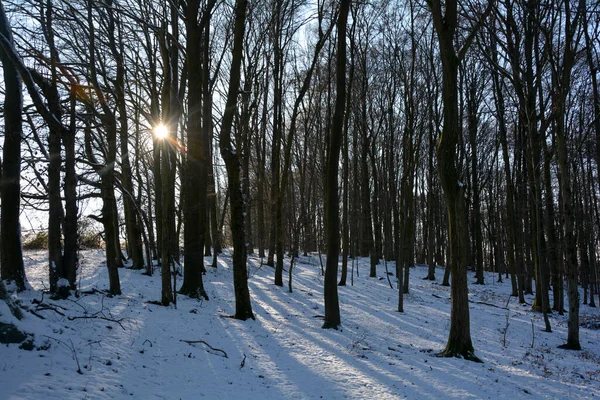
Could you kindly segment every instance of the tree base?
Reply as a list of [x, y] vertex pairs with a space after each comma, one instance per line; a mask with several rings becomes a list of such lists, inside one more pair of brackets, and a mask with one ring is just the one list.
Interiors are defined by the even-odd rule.
[[326, 321], [322, 326], [322, 329], [333, 329], [338, 330], [339, 328], [339, 324], [336, 324], [329, 322]]
[[200, 289], [188, 290], [187, 288], [183, 287], [177, 292], [182, 295], [186, 296], [190, 298], [198, 299], [202, 298], [208, 301], [209, 299], [208, 295], [204, 289]]
[[232, 318], [243, 321], [245, 321], [249, 319], [255, 320], [255, 318], [252, 312], [248, 313], [236, 313]]
[[51, 299], [56, 300], [64, 300], [68, 298], [70, 296], [71, 292], [70, 293], [71, 288], [67, 286], [61, 286], [52, 294]]
[[441, 352], [436, 354], [437, 357], [454, 358], [459, 358], [478, 363], [483, 363], [483, 361], [476, 356], [475, 357], [474, 351], [470, 350], [461, 351], [448, 349]]
[[580, 351], [581, 349], [581, 347], [579, 343], [565, 343], [567, 344], [559, 345], [558, 348], [560, 349], [571, 350]]

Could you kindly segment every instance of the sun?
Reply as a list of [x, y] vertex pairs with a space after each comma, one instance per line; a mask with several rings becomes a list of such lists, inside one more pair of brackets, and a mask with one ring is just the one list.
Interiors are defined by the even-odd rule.
[[156, 126], [153, 131], [156, 138], [159, 139], [163, 139], [167, 138], [169, 134], [168, 129], [165, 125], [161, 124], [160, 124]]

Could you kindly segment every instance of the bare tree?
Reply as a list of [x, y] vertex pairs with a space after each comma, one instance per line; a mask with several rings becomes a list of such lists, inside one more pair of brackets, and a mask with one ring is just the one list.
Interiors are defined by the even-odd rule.
[[350, 0], [341, 0], [337, 24], [336, 90], [335, 108], [331, 130], [329, 134], [329, 147], [327, 153], [327, 160], [325, 190], [325, 228], [327, 240], [327, 257], [325, 274], [324, 289], [325, 318], [323, 328], [336, 328], [341, 324], [337, 286], [337, 274], [338, 270], [340, 237], [339, 236], [339, 210], [338, 187], [339, 154], [343, 139], [343, 129], [346, 94], [346, 42], [347, 22], [350, 4]]
[[247, 255], [244, 226], [245, 212], [244, 201], [240, 176], [241, 171], [240, 158], [235, 149], [231, 139], [231, 129], [237, 105], [238, 94], [240, 86], [240, 74], [243, 51], [242, 47], [245, 28], [247, 0], [236, 0], [234, 13], [235, 18], [232, 57], [226, 103], [219, 136], [221, 154], [226, 164], [231, 214], [231, 228], [233, 248], [234, 289], [236, 301], [236, 307], [234, 318], [242, 320], [254, 319], [250, 298], [247, 279]]
[[0, 195], [1, 199], [0, 212], [0, 279], [14, 281], [20, 290], [24, 290], [26, 282], [21, 244], [20, 209], [21, 143], [23, 134], [22, 119], [23, 96], [22, 91], [22, 81], [12, 60], [15, 54], [13, 37], [9, 22], [2, 1], [0, 1], [0, 61], [2, 62], [5, 85], [4, 123], [5, 123], [2, 172], [0, 183]]
[[456, 164], [456, 156], [459, 133], [458, 94], [458, 68], [478, 29], [491, 9], [492, 2], [481, 16], [476, 27], [472, 29], [462, 47], [457, 51], [455, 47], [455, 36], [457, 28], [458, 4], [457, 0], [448, 0], [443, 8], [440, 0], [430, 0], [428, 3], [431, 9], [435, 29], [438, 37], [442, 70], [443, 127], [437, 150], [438, 164], [438, 172], [445, 197], [448, 215], [448, 232], [450, 247], [449, 267], [452, 272], [451, 299], [452, 304], [450, 329], [448, 343], [441, 355], [451, 357], [461, 356], [468, 360], [480, 361], [475, 355], [470, 333], [470, 325], [466, 269], [467, 263], [467, 242], [466, 209], [464, 193], [465, 186]]

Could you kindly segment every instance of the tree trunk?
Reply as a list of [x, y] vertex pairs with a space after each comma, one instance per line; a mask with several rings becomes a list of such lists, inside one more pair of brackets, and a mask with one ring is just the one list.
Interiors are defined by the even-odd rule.
[[[101, 220], [104, 228], [108, 275], [109, 275], [109, 292], [114, 295], [119, 295], [121, 292], [118, 268], [122, 263], [119, 245], [118, 224], [118, 214], [114, 189], [115, 183], [115, 175], [114, 171], [116, 163], [117, 145], [117, 131], [116, 120], [109, 106], [103, 101], [101, 121], [105, 129], [108, 148], [105, 157], [105, 165], [96, 167], [96, 171], [100, 177], [101, 198], [103, 203]], [[92, 1], [88, 0], [87, 5], [87, 21], [89, 33], [90, 60], [89, 64], [91, 81], [100, 97], [104, 96], [97, 79], [96, 63], [96, 45], [95, 22], [93, 18], [93, 9], [95, 5]], [[96, 164], [91, 146], [91, 127], [86, 129], [86, 151], [88, 158]]]
[[346, 38], [347, 22], [350, 0], [341, 0], [337, 26], [336, 90], [335, 107], [329, 139], [329, 143], [327, 155], [325, 177], [325, 216], [326, 222], [325, 230], [327, 238], [327, 254], [324, 287], [324, 295], [325, 315], [323, 328], [336, 328], [341, 324], [337, 285], [337, 277], [340, 239], [339, 232], [339, 210], [338, 187], [339, 154], [343, 139], [343, 131], [346, 88]]
[[567, 343], [560, 347], [575, 350], [581, 350], [579, 335], [579, 307], [578, 274], [577, 241], [574, 228], [574, 208], [571, 184], [572, 178], [569, 167], [570, 159], [566, 139], [566, 101], [570, 90], [572, 69], [574, 64], [577, 47], [576, 34], [579, 30], [578, 23], [586, 12], [586, 0], [579, 0], [575, 16], [571, 20], [571, 11], [569, 2], [564, 4], [565, 20], [564, 28], [565, 32], [565, 38], [563, 48], [563, 57], [560, 71], [553, 76], [554, 92], [554, 109], [556, 120], [557, 154], [560, 177], [559, 182], [563, 208], [565, 251], [566, 257], [567, 291], [569, 307]]
[[566, 141], [564, 129], [564, 109], [559, 114], [557, 121], [557, 144], [558, 163], [560, 174], [560, 194], [562, 198], [563, 208], [564, 229], [566, 250], [567, 295], [569, 304], [568, 331], [567, 343], [563, 346], [568, 349], [579, 350], [581, 349], [579, 338], [579, 310], [578, 273], [578, 264], [576, 248], [576, 240], [574, 230], [573, 205], [570, 178], [570, 174], [568, 166], [568, 158]]
[[425, 228], [428, 240], [425, 241], [427, 257], [428, 273], [426, 279], [429, 280], [435, 281], [435, 271], [434, 250], [434, 234], [435, 236], [434, 227], [434, 186], [433, 182], [434, 178], [434, 166], [433, 161], [435, 148], [434, 125], [433, 105], [434, 99], [431, 95], [428, 98], [429, 105], [428, 106], [428, 166], [427, 189], [427, 223]]
[[244, 202], [240, 178], [240, 156], [234, 149], [231, 140], [231, 129], [237, 105], [237, 99], [240, 86], [240, 72], [242, 57], [242, 49], [245, 26], [247, 0], [236, 0], [233, 46], [230, 77], [226, 104], [221, 126], [220, 137], [220, 146], [221, 154], [225, 162], [228, 178], [228, 187], [230, 202], [231, 225], [233, 248], [233, 254], [232, 258], [234, 278], [234, 288], [236, 308], [234, 318], [242, 320], [254, 319], [250, 298], [247, 275], [247, 256], [244, 226]]
[[64, 235], [64, 242], [63, 265], [71, 288], [75, 289], [76, 285], [77, 271], [79, 266], [78, 253], [79, 246], [78, 225], [77, 186], [75, 141], [76, 133], [76, 100], [72, 92], [70, 102], [71, 112], [71, 118], [69, 130], [63, 132], [62, 138], [65, 151], [65, 179], [64, 188], [65, 206]]
[[349, 230], [349, 172], [349, 141], [348, 136], [351, 107], [352, 91], [352, 87], [354, 79], [354, 35], [355, 29], [352, 27], [351, 40], [350, 63], [348, 86], [348, 92], [346, 95], [346, 103], [344, 120], [342, 174], [343, 191], [342, 208], [342, 262], [341, 277], [338, 286], [346, 286], [348, 257], [350, 243]]
[[4, 141], [2, 171], [0, 183], [0, 279], [14, 281], [19, 290], [24, 290], [26, 282], [21, 243], [21, 234], [19, 218], [20, 212], [20, 180], [21, 164], [22, 116], [23, 99], [22, 90], [22, 81], [7, 53], [14, 46], [12, 32], [2, 2], [0, 2], [0, 33], [4, 36], [0, 48], [0, 59], [2, 63], [5, 86], [4, 121]]
[[[200, 0], [193, 0], [188, 3], [186, 10], [186, 53], [188, 77], [188, 106], [187, 137], [187, 152], [184, 162], [184, 177], [182, 185], [184, 198], [183, 203], [183, 211], [185, 224], [184, 235], [184, 280], [180, 293], [195, 298], [203, 297], [208, 300], [208, 296], [204, 288], [202, 276], [204, 268], [204, 249], [206, 233], [208, 228], [207, 205], [208, 165], [210, 139], [206, 137], [203, 125], [207, 124], [201, 112], [191, 110], [202, 110], [203, 99], [211, 95], [204, 92], [204, 80], [209, 71], [203, 68], [207, 63], [203, 49], [208, 44], [203, 35], [204, 27], [198, 20]], [[202, 15], [210, 15], [211, 9], [202, 11]], [[204, 17], [202, 23], [210, 23]]]
[[479, 361], [475, 355], [470, 333], [470, 324], [467, 279], [467, 243], [468, 239], [466, 223], [466, 214], [464, 192], [464, 186], [458, 173], [456, 162], [456, 155], [459, 132], [458, 95], [457, 77], [460, 60], [454, 48], [454, 37], [457, 24], [457, 0], [446, 0], [444, 14], [442, 14], [442, 6], [440, 0], [432, 0], [431, 5], [434, 24], [438, 37], [442, 67], [442, 99], [444, 108], [442, 133], [439, 142], [437, 150], [439, 176], [446, 200], [448, 219], [448, 235], [450, 248], [449, 267], [452, 273], [451, 296], [451, 320], [448, 343], [441, 355], [449, 357], [461, 356], [466, 359]]
[[[125, 83], [126, 79], [125, 62], [123, 58], [124, 48], [122, 37], [122, 29], [120, 24], [115, 24], [113, 8], [108, 9], [109, 21], [109, 47], [115, 62], [116, 71], [115, 82], [115, 99], [119, 116], [119, 132], [121, 152], [121, 179], [120, 186], [123, 193], [123, 210], [125, 219], [125, 223], [127, 243], [127, 255], [132, 261], [132, 269], [143, 269], [143, 255], [142, 242], [139, 221], [136, 214], [136, 206], [134, 202], [132, 173], [128, 145], [128, 140], [130, 133], [128, 127], [128, 113], [125, 95]], [[106, 3], [111, 7], [113, 6], [113, 0], [110, 0]], [[118, 33], [118, 41], [116, 36]]]
[[476, 272], [476, 284], [484, 285], [483, 260], [483, 245], [482, 238], [481, 217], [480, 194], [478, 174], [479, 173], [478, 162], [478, 148], [477, 144], [478, 120], [477, 112], [478, 102], [476, 84], [477, 77], [472, 77], [473, 81], [467, 92], [468, 123], [469, 139], [471, 150], [471, 185], [473, 198], [472, 203], [473, 233], [475, 250], [473, 259], [474, 263], [472, 267]]
[[[274, 283], [279, 286], [283, 286], [283, 245], [281, 239], [278, 235], [281, 231], [280, 227], [282, 223], [282, 200], [279, 189], [280, 175], [280, 165], [283, 107], [282, 89], [283, 81], [283, 62], [281, 36], [282, 34], [281, 29], [281, 1], [275, 1], [273, 13], [273, 55], [274, 59], [273, 66], [273, 82], [274, 86], [273, 97], [273, 128], [271, 158], [271, 199], [275, 214], [271, 224], [271, 229], [268, 260], [266, 265], [275, 266], [275, 272]], [[277, 254], [277, 265], [275, 265], [274, 255]]]

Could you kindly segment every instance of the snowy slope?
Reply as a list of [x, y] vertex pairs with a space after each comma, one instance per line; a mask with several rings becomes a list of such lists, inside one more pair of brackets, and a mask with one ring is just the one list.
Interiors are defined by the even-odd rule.
[[[487, 286], [470, 285], [472, 335], [476, 353], [485, 363], [434, 357], [445, 345], [449, 322], [449, 288], [421, 279], [427, 272], [422, 266], [411, 270], [410, 294], [405, 297], [405, 314], [396, 313], [397, 291], [389, 288], [383, 265], [379, 266], [379, 278], [367, 278], [367, 259], [360, 259], [360, 277], [354, 277], [354, 286], [339, 287], [343, 327], [339, 330], [322, 330], [322, 278], [318, 256], [300, 257], [294, 271], [294, 294], [272, 284], [273, 270], [250, 257], [250, 286], [256, 321], [240, 322], [227, 317], [235, 312], [230, 257], [221, 257], [218, 269], [209, 268], [204, 280], [211, 301], [198, 301], [179, 296], [177, 308], [165, 308], [148, 302], [160, 299], [160, 276], [144, 277], [140, 271], [120, 270], [123, 295], [111, 299], [103, 293], [108, 282], [102, 251], [84, 251], [82, 255], [81, 290], [91, 292], [77, 299], [53, 301], [44, 296], [43, 303], [53, 307], [43, 310], [31, 301], [43, 299], [40, 289], [48, 286], [46, 253], [26, 252], [27, 276], [34, 289], [15, 295], [45, 320], [28, 313], [25, 320], [18, 323], [21, 328], [35, 334], [35, 344], [45, 350], [23, 351], [16, 345], [0, 346], [0, 399], [103, 399], [107, 398], [166, 399], [266, 399], [285, 398], [302, 399], [491, 398], [591, 398], [600, 396], [600, 330], [581, 329], [581, 353], [557, 349], [566, 339], [566, 316], [550, 315], [554, 333], [544, 333], [542, 317], [510, 298], [509, 309], [505, 310], [511, 283], [496, 284], [491, 274], [486, 275]], [[582, 305], [582, 319], [600, 321], [600, 311]], [[440, 280], [444, 270], [436, 271]], [[508, 311], [508, 328], [504, 342]]]

